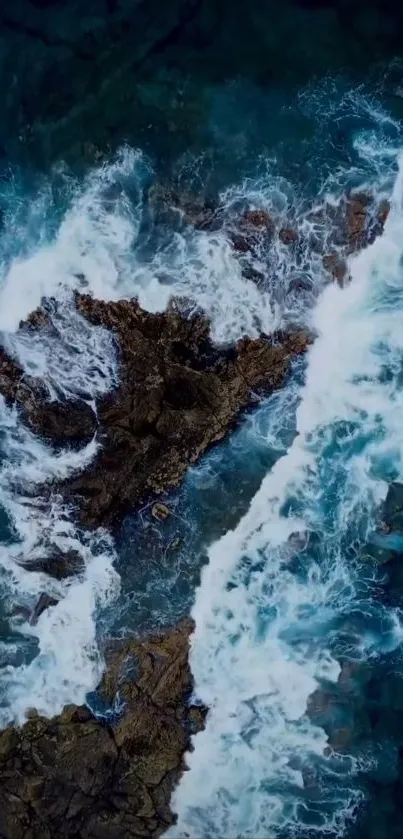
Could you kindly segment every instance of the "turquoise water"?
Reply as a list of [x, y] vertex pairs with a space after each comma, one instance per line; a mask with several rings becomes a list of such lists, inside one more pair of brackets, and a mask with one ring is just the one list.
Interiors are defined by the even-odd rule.
[[[181, 488], [164, 498], [173, 513], [165, 525], [157, 526], [148, 507], [126, 519], [116, 534], [81, 532], [59, 498], [51, 503], [26, 491], [48, 477], [66, 475], [80, 468], [96, 454], [94, 442], [81, 451], [54, 451], [22, 427], [14, 411], [0, 403], [1, 493], [0, 722], [21, 721], [32, 705], [50, 716], [69, 702], [92, 702], [103, 665], [99, 642], [104, 635], [140, 632], [175, 621], [191, 611], [197, 623], [190, 654], [197, 698], [210, 706], [206, 731], [196, 736], [186, 772], [172, 800], [179, 821], [168, 837], [261, 837], [399, 837], [402, 727], [400, 535], [373, 535], [390, 481], [402, 479], [402, 295], [403, 190], [401, 125], [387, 95], [330, 78], [301, 90], [297, 98], [259, 92], [240, 82], [220, 89], [209, 117], [210, 144], [203, 155], [181, 155], [169, 172], [175, 186], [217, 193], [231, 215], [248, 205], [278, 212], [306, 232], [313, 201], [317, 207], [353, 188], [366, 188], [393, 199], [384, 236], [350, 262], [352, 282], [346, 289], [327, 284], [320, 257], [302, 248], [297, 260], [284, 245], [258, 259], [267, 279], [258, 287], [245, 278], [224, 232], [194, 231], [179, 217], [153, 227], [145, 195], [155, 178], [156, 162], [127, 145], [104, 164], [81, 173], [60, 164], [46, 175], [19, 169], [4, 171], [0, 192], [3, 220], [0, 241], [0, 325], [2, 342], [29, 372], [42, 375], [53, 399], [78, 392], [90, 400], [117, 384], [116, 351], [109, 336], [83, 322], [72, 310], [71, 295], [77, 286], [107, 300], [136, 294], [151, 312], [165, 307], [172, 293], [187, 297], [211, 318], [213, 339], [221, 343], [297, 321], [314, 329], [317, 338], [305, 361], [295, 364], [283, 389], [242, 420], [234, 433], [189, 472]], [[55, 547], [77, 549], [86, 563], [83, 577], [59, 582], [21, 568], [18, 560], [41, 557]], [[57, 299], [53, 312], [56, 334], [45, 339], [16, 331], [20, 320], [46, 295]], [[32, 608], [43, 589], [62, 600], [33, 626], [11, 611], [14, 605]], [[289, 292], [290, 278], [309, 277], [312, 291], [304, 296]], [[367, 543], [393, 551], [382, 566], [368, 556]]]

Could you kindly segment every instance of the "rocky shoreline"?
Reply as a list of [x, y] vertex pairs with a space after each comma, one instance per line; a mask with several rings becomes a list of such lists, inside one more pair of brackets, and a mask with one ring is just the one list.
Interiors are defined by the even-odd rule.
[[[83, 446], [94, 438], [101, 444], [94, 460], [80, 473], [62, 483], [43, 487], [49, 498], [56, 491], [73, 505], [81, 528], [114, 527], [123, 514], [180, 482], [189, 464], [195, 462], [208, 447], [222, 439], [242, 411], [284, 383], [292, 358], [306, 352], [313, 337], [301, 329], [253, 339], [243, 338], [231, 347], [217, 348], [210, 339], [208, 319], [201, 315], [186, 318], [174, 302], [163, 315], [143, 311], [136, 300], [105, 302], [77, 293], [73, 302], [80, 316], [113, 332], [119, 359], [119, 386], [92, 405], [83, 398], [51, 402], [42, 381], [26, 375], [18, 362], [0, 348], [0, 392], [9, 403], [16, 405], [22, 419], [37, 434], [58, 446]], [[193, 683], [188, 660], [190, 620], [157, 636], [112, 645], [106, 652], [106, 672], [99, 691], [117, 714], [106, 718], [97, 716], [86, 707], [69, 707], [51, 721], [33, 713], [22, 728], [9, 727], [0, 734], [0, 835], [6, 839], [49, 839], [74, 836], [115, 839], [160, 836], [174, 820], [169, 804], [172, 791], [185, 767], [184, 755], [191, 747], [191, 735], [202, 729], [206, 709], [191, 704]], [[343, 259], [368, 243], [383, 230], [389, 206], [376, 206], [370, 197], [352, 196], [335, 214], [335, 235], [327, 241], [313, 237], [311, 246], [322, 253], [324, 269], [341, 284], [347, 280]], [[276, 225], [266, 211], [253, 211], [243, 216], [231, 238], [240, 259], [247, 260], [262, 239], [269, 246], [277, 236], [286, 247], [299, 248], [299, 234], [292, 226]], [[58, 578], [81, 573], [80, 559], [72, 555], [50, 555], [31, 565], [32, 572], [40, 570]], [[40, 309], [32, 313], [20, 329], [57, 334], [57, 301], [44, 301]], [[32, 617], [33, 622], [43, 609], [56, 605], [49, 600]], [[323, 217], [315, 219], [320, 231]], [[25, 567], [29, 568], [29, 558], [22, 558]], [[187, 205], [188, 222], [193, 212]]]
[[169, 805], [171, 793], [185, 767], [184, 754], [191, 746], [190, 737], [202, 728], [206, 710], [191, 703], [192, 680], [188, 660], [188, 645], [192, 624], [188, 621], [159, 636], [115, 644], [107, 656], [107, 671], [100, 689], [110, 703], [118, 694], [123, 713], [110, 722], [98, 718], [86, 707], [68, 706], [59, 717], [49, 720], [32, 713], [23, 728], [8, 727], [0, 736], [0, 835], [14, 839], [59, 839], [70, 837], [117, 839], [160, 836], [174, 821]]

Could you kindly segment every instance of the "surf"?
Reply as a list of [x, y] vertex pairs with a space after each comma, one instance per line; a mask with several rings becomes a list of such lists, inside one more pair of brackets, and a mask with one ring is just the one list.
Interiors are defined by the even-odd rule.
[[[210, 709], [205, 730], [194, 739], [194, 750], [187, 755], [187, 768], [173, 798], [173, 811], [178, 813], [178, 823], [167, 835], [267, 837], [299, 835], [302, 828], [310, 835], [343, 835], [363, 802], [357, 775], [372, 763], [368, 755], [341, 754], [329, 744], [325, 729], [313, 722], [308, 712], [309, 699], [319, 688], [338, 683], [341, 659], [346, 653], [342, 630], [349, 614], [362, 603], [362, 567], [359, 551], [373, 528], [375, 517], [391, 476], [402, 478], [403, 435], [400, 420], [403, 398], [399, 376], [402, 350], [401, 325], [403, 294], [402, 252], [403, 212], [403, 159], [401, 154], [391, 200], [391, 212], [382, 237], [350, 261], [351, 282], [343, 290], [332, 284], [323, 290], [311, 318], [317, 337], [309, 353], [304, 384], [296, 417], [296, 435], [290, 447], [264, 479], [241, 523], [210, 547], [192, 612], [195, 624], [190, 661], [195, 680], [195, 696]], [[384, 649], [398, 649], [403, 638], [400, 611], [375, 603], [350, 630], [349, 658], [366, 661]], [[312, 772], [315, 793], [312, 798], [307, 776]]]

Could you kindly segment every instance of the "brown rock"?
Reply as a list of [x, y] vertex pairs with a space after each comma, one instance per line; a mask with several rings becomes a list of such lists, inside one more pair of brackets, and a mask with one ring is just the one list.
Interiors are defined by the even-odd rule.
[[238, 232], [231, 232], [230, 237], [234, 250], [240, 253], [248, 253], [252, 248], [252, 242], [244, 235]]
[[347, 273], [347, 265], [345, 259], [335, 252], [331, 252], [323, 257], [323, 263], [324, 267], [332, 276], [335, 281], [343, 288]]
[[[22, 839], [29, 836], [33, 839], [100, 839], [134, 839], [138, 837], [158, 837], [174, 820], [169, 806], [172, 790], [184, 769], [183, 753], [190, 747], [190, 734], [203, 727], [206, 710], [188, 704], [192, 683], [188, 662], [188, 638], [193, 625], [187, 620], [178, 628], [144, 640], [135, 640], [116, 645], [109, 652], [109, 667], [103, 682], [103, 691], [113, 699], [118, 689], [126, 705], [125, 715], [112, 724], [97, 720], [86, 707], [68, 706], [60, 716], [49, 720], [35, 715], [21, 728], [9, 727], [0, 734], [0, 835], [5, 839]], [[134, 682], [123, 681], [123, 674], [134, 664], [137, 676]]]
[[245, 212], [241, 220], [248, 226], [272, 231], [274, 228], [274, 224], [272, 218], [270, 214], [267, 210], [261, 209], [257, 209], [253, 210], [249, 210]]
[[366, 195], [354, 195], [347, 201], [347, 214], [348, 242], [349, 250], [352, 251], [362, 248], [367, 242], [367, 238], [368, 210], [370, 201], [370, 197]]
[[279, 238], [283, 244], [288, 245], [296, 244], [299, 240], [299, 236], [298, 231], [292, 228], [288, 227], [284, 227], [279, 230]]
[[51, 319], [47, 311], [43, 307], [39, 307], [29, 314], [25, 321], [20, 321], [20, 328], [28, 327], [29, 328], [36, 329], [51, 328], [52, 324]]
[[114, 330], [121, 353], [121, 385], [98, 403], [99, 438], [103, 448], [88, 469], [62, 485], [61, 490], [79, 503], [81, 523], [91, 526], [110, 524], [127, 509], [176, 484], [183, 476], [188, 465], [196, 460], [209, 445], [223, 437], [241, 409], [252, 403], [252, 391], [268, 392], [281, 385], [288, 371], [291, 357], [306, 350], [310, 339], [303, 332], [259, 340], [242, 339], [231, 349], [216, 349], [209, 340], [209, 324], [202, 316], [186, 319], [173, 309], [162, 314], [151, 314], [142, 310], [135, 300], [110, 303], [95, 300], [89, 296], [77, 295], [77, 309], [93, 323]]
[[[72, 445], [79, 443], [83, 444], [90, 441], [96, 432], [97, 426], [96, 418], [92, 409], [87, 403], [79, 399], [75, 400], [51, 401], [44, 385], [38, 378], [26, 376], [20, 365], [6, 354], [4, 349], [0, 347], [0, 392], [9, 403], [15, 402], [19, 409], [23, 420], [33, 429], [42, 436], [58, 443], [65, 443]], [[35, 324], [40, 321], [39, 315], [34, 318]]]
[[[57, 442], [84, 444], [96, 431], [102, 447], [96, 458], [86, 470], [56, 487], [78, 504], [82, 524], [93, 526], [110, 524], [126, 510], [181, 481], [188, 465], [196, 460], [208, 446], [222, 438], [241, 410], [254, 402], [258, 391], [268, 392], [281, 385], [288, 371], [291, 357], [306, 350], [310, 339], [304, 332], [255, 340], [243, 339], [231, 348], [219, 349], [210, 342], [208, 321], [200, 316], [186, 319], [174, 307], [162, 314], [151, 314], [142, 310], [135, 300], [107, 303], [77, 293], [76, 300], [78, 311], [91, 322], [114, 331], [120, 350], [120, 387], [98, 401], [96, 414], [84, 401], [49, 402], [45, 389], [37, 379], [26, 380], [20, 367], [3, 352], [0, 356], [0, 390], [8, 400], [16, 402], [24, 418], [33, 429]], [[56, 564], [53, 558], [47, 570], [60, 578], [70, 573], [71, 560], [59, 571], [60, 555]], [[48, 557], [27, 565], [33, 570], [43, 570]], [[32, 319], [31, 328], [44, 328], [38, 311]]]
[[390, 205], [388, 201], [384, 200], [377, 204], [375, 198], [370, 194], [362, 194], [354, 193], [348, 199], [345, 204], [345, 215], [346, 223], [340, 225], [340, 232], [344, 237], [346, 244], [346, 250], [347, 254], [352, 253], [365, 247], [372, 243], [376, 237], [382, 234], [384, 226], [390, 210]]
[[239, 218], [235, 222], [232, 220], [228, 235], [235, 251], [242, 254], [255, 253], [258, 246], [265, 242], [268, 246], [274, 232], [274, 223], [267, 210], [248, 210]]

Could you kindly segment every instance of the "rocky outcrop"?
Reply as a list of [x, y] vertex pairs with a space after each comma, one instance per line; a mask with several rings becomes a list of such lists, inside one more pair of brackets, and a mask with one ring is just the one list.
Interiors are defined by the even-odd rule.
[[[192, 683], [188, 660], [188, 640], [192, 625], [189, 620], [177, 628], [141, 641], [133, 640], [117, 645], [108, 652], [109, 664], [101, 689], [112, 702], [119, 691], [119, 699], [125, 706], [125, 713], [120, 717], [100, 720], [86, 707], [67, 707], [61, 715], [50, 720], [33, 714], [21, 729], [11, 727], [0, 733], [0, 834], [3, 839], [102, 839], [133, 839], [137, 837], [158, 837], [174, 820], [168, 804], [172, 790], [184, 768], [183, 754], [190, 746], [190, 735], [203, 727], [205, 709], [189, 704]], [[127, 681], [128, 672], [132, 674], [132, 681]]]
[[[100, 325], [114, 332], [120, 355], [120, 385], [97, 403], [97, 417], [83, 401], [52, 403], [43, 399], [42, 391], [36, 386], [31, 390], [29, 399], [21, 396], [25, 386], [21, 373], [3, 353], [4, 374], [0, 379], [0, 389], [9, 399], [14, 398], [33, 428], [61, 444], [72, 440], [85, 442], [95, 429], [101, 446], [99, 454], [86, 470], [57, 488], [78, 504], [81, 523], [88, 526], [109, 525], [127, 509], [177, 483], [183, 476], [188, 465], [196, 460], [210, 445], [223, 437], [241, 410], [254, 402], [260, 392], [268, 392], [281, 385], [288, 372], [291, 358], [307, 349], [309, 338], [305, 332], [255, 339], [244, 338], [233, 347], [221, 349], [211, 344], [208, 321], [200, 316], [188, 319], [173, 308], [164, 314], [151, 314], [142, 310], [135, 300], [112, 303], [96, 300], [86, 295], [76, 295], [77, 310], [93, 324]], [[48, 328], [47, 322], [38, 311], [29, 318], [29, 328]]]
[[[208, 321], [202, 316], [187, 318], [172, 304], [167, 313], [151, 314], [142, 310], [136, 300], [105, 302], [78, 293], [74, 301], [79, 314], [91, 323], [108, 329], [115, 335], [120, 367], [119, 385], [92, 408], [82, 399], [51, 402], [41, 380], [26, 376], [16, 361], [0, 352], [0, 391], [9, 403], [15, 403], [30, 428], [58, 445], [84, 444], [95, 434], [101, 445], [95, 460], [77, 476], [49, 489], [60, 491], [76, 505], [82, 526], [112, 526], [125, 510], [179, 482], [188, 467], [212, 444], [220, 440], [235, 421], [239, 411], [282, 384], [288, 372], [291, 358], [306, 351], [311, 338], [303, 331], [242, 339], [231, 347], [215, 347], [210, 340]], [[0, 735], [0, 835], [7, 839], [41, 839], [157, 837], [174, 821], [168, 804], [174, 787], [185, 768], [183, 756], [190, 747], [190, 735], [202, 728], [206, 710], [189, 704], [192, 684], [188, 661], [188, 639], [193, 625], [188, 621], [176, 629], [151, 638], [114, 645], [107, 651], [107, 669], [99, 693], [114, 712], [101, 718], [87, 708], [70, 707], [51, 721], [33, 714], [21, 729], [10, 727]], [[245, 244], [237, 250], [246, 255], [262, 240], [269, 245], [276, 234], [287, 248], [299, 248], [300, 234], [290, 227], [275, 225], [266, 210], [248, 210], [237, 229]], [[48, 551], [24, 566], [62, 579], [82, 571], [80, 555]], [[344, 248], [356, 249], [370, 240], [369, 215], [357, 205], [348, 218]], [[188, 199], [179, 209], [187, 222], [203, 227], [217, 222], [217, 215], [205, 216], [199, 206], [192, 209]], [[52, 314], [40, 308], [30, 316], [21, 329], [52, 330]], [[44, 610], [57, 606], [57, 599], [44, 592], [27, 618], [34, 625]], [[301, 552], [313, 535], [295, 533], [288, 547]], [[169, 516], [169, 509], [157, 502], [150, 513], [159, 521]], [[311, 699], [310, 716], [323, 712], [319, 693]], [[342, 750], [346, 735], [340, 730], [331, 747]]]
[[381, 235], [390, 210], [390, 203], [385, 200], [378, 202], [373, 195], [362, 193], [354, 193], [341, 200], [337, 206], [326, 205], [317, 213], [312, 215], [312, 220], [317, 222], [324, 232], [330, 224], [330, 234], [326, 235], [325, 240], [320, 234], [314, 246], [326, 251], [323, 256], [323, 265], [337, 283], [342, 286], [347, 279], [347, 257], [371, 244], [377, 236]]
[[46, 389], [39, 378], [26, 376], [21, 366], [14, 360], [8, 356], [4, 349], [0, 347], [0, 392], [9, 404], [15, 403], [20, 410], [23, 420], [35, 431], [47, 439], [58, 440], [61, 427], [63, 431], [62, 438], [66, 444], [73, 445], [79, 443], [84, 444], [90, 441], [96, 432], [97, 425], [96, 418], [90, 406], [81, 399], [58, 401], [51, 401]]
[[185, 319], [176, 311], [155, 315], [142, 311], [135, 300], [108, 304], [79, 295], [77, 302], [78, 310], [93, 323], [112, 329], [116, 335], [121, 354], [121, 385], [98, 405], [99, 436], [103, 448], [88, 469], [66, 485], [65, 489], [71, 497], [79, 497], [81, 521], [88, 525], [109, 524], [126, 508], [177, 483], [183, 476], [188, 465], [196, 460], [210, 445], [223, 437], [241, 409], [253, 403], [252, 393], [269, 392], [284, 381], [292, 356], [307, 350], [308, 339], [305, 333], [253, 340], [245, 338], [229, 349], [219, 350], [210, 343], [208, 322], [202, 317]]
[[[18, 364], [0, 349], [0, 392], [10, 403], [15, 402], [26, 422], [39, 434], [59, 445], [85, 444], [96, 434], [101, 446], [99, 453], [89, 467], [74, 478], [57, 487], [78, 505], [81, 524], [90, 526], [110, 525], [127, 509], [177, 483], [183, 476], [188, 465], [196, 460], [210, 445], [223, 437], [242, 409], [255, 402], [259, 393], [267, 393], [281, 385], [288, 372], [291, 358], [307, 349], [310, 339], [305, 332], [241, 340], [233, 347], [217, 348], [210, 341], [208, 320], [201, 316], [187, 318], [173, 307], [163, 314], [151, 314], [141, 309], [136, 300], [105, 302], [77, 293], [75, 301], [79, 313], [93, 324], [100, 325], [113, 332], [120, 355], [120, 385], [97, 402], [96, 411], [83, 399], [50, 401], [45, 388], [38, 379], [26, 377]], [[22, 329], [52, 330], [51, 315], [40, 309], [30, 315]]]
[[[390, 209], [388, 200], [377, 201], [373, 195], [362, 193], [353, 193], [341, 199], [337, 205], [324, 203], [321, 207], [308, 213], [305, 219], [311, 228], [310, 234], [303, 225], [300, 230], [296, 221], [261, 208], [250, 209], [238, 216], [226, 218], [222, 209], [217, 208], [213, 217], [205, 216], [205, 225], [221, 222], [236, 253], [241, 261], [245, 276], [259, 284], [265, 284], [265, 274], [276, 273], [276, 263], [271, 264], [275, 250], [272, 246], [280, 243], [292, 251], [295, 271], [300, 266], [306, 274], [306, 262], [315, 255], [321, 254], [324, 270], [341, 285], [347, 280], [347, 257], [371, 244], [382, 232]], [[295, 282], [304, 283], [306, 279], [291, 280], [290, 291], [295, 290]], [[257, 259], [259, 266], [257, 271], [255, 263]]]

